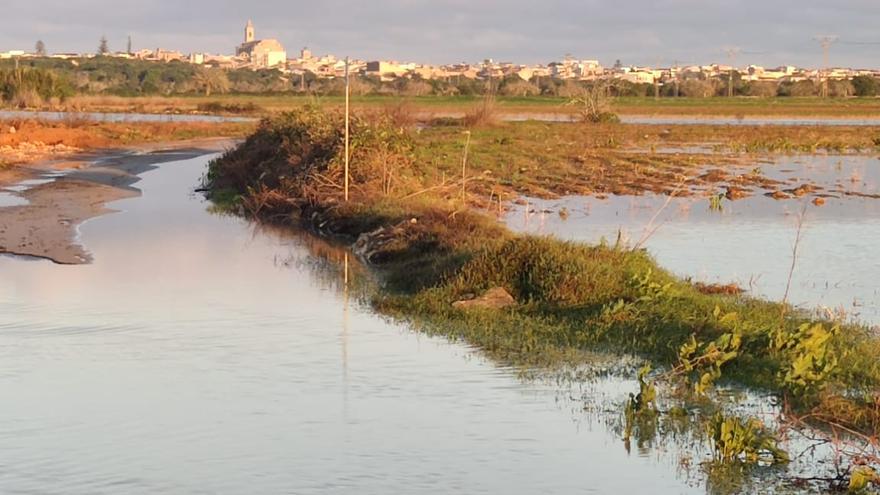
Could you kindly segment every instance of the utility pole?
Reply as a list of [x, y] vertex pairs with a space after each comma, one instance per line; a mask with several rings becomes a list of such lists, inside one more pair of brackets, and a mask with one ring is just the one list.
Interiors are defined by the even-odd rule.
[[728, 97], [733, 97], [734, 95], [733, 82], [736, 58], [740, 51], [740, 47], [733, 47], [725, 49], [730, 67], [728, 81]]
[[671, 75], [673, 79], [674, 89], [674, 97], [679, 97], [679, 67], [680, 63], [677, 59], [674, 62], [674, 71]]
[[[657, 56], [654, 67], [652, 69], [653, 82], [654, 90], [654, 97], [657, 101], [660, 97], [660, 89], [659, 85], [660, 79], [656, 74], [659, 68], [662, 59]], [[662, 71], [660, 71], [661, 76], [662, 78]]]
[[813, 39], [819, 43], [823, 52], [823, 68], [819, 71], [821, 97], [827, 97], [828, 95], [827, 72], [830, 65], [830, 47], [840, 38], [836, 35], [816, 35]]
[[350, 138], [350, 87], [349, 66], [350, 64], [349, 57], [346, 57], [345, 62], [345, 138], [344, 177], [344, 198], [347, 203], [349, 200], [349, 184], [350, 180], [349, 175], [349, 162], [350, 158], [349, 154]]

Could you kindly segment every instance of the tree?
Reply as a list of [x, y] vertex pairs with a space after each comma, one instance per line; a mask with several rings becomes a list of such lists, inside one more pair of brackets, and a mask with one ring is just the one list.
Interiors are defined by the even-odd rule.
[[224, 93], [228, 91], [230, 86], [229, 80], [225, 72], [221, 69], [211, 69], [202, 67], [197, 70], [193, 76], [193, 83], [199, 88], [204, 91], [205, 96], [210, 96], [212, 92]]
[[748, 96], [768, 98], [777, 96], [778, 90], [778, 84], [771, 81], [757, 81], [751, 82], [746, 86], [746, 92]]
[[38, 40], [35, 45], [35, 52], [37, 56], [41, 57], [45, 57], [46, 55], [46, 48], [44, 43], [42, 40]]
[[831, 80], [826, 83], [828, 87], [828, 95], [832, 97], [849, 97], [855, 94], [854, 86], [849, 80]]
[[880, 82], [874, 77], [866, 75], [861, 75], [853, 78], [852, 83], [855, 92], [855, 96], [864, 97], [872, 97], [877, 95], [880, 90]]
[[518, 76], [513, 76], [516, 78], [512, 80], [505, 80], [500, 88], [499, 92], [503, 95], [508, 96], [535, 96], [541, 94], [541, 89], [537, 86], [527, 81], [523, 80]]
[[578, 94], [569, 98], [567, 105], [576, 107], [579, 119], [584, 123], [616, 123], [620, 122], [619, 116], [611, 110], [611, 99], [610, 97], [612, 86], [616, 84], [614, 81], [604, 80], [600, 80], [588, 85], [578, 85]]
[[101, 55], [106, 55], [110, 52], [108, 42], [106, 36], [102, 36], [99, 42], [98, 53]]
[[680, 94], [686, 97], [697, 98], [706, 98], [714, 95], [716, 91], [712, 82], [707, 80], [693, 79], [687, 79], [680, 84]]

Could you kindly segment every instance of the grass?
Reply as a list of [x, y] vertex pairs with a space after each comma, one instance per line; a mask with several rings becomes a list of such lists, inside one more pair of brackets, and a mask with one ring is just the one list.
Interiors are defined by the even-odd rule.
[[[748, 97], [726, 98], [649, 98], [621, 97], [613, 100], [613, 111], [622, 115], [753, 117], [822, 117], [835, 118], [856, 117], [875, 118], [880, 112], [880, 98], [829, 98], [807, 97], [753, 98]], [[170, 97], [152, 96], [143, 97], [77, 96], [70, 98], [63, 103], [64, 108], [81, 110], [162, 113], [197, 113], [200, 105], [218, 104], [225, 114], [225, 108], [234, 109], [256, 107], [267, 112], [288, 111], [317, 101], [328, 107], [342, 107], [343, 97], [329, 96], [320, 97], [288, 94], [221, 94], [208, 97], [195, 95]], [[483, 96], [436, 96], [406, 97], [370, 95], [353, 97], [352, 102], [360, 108], [378, 109], [402, 100], [410, 102], [420, 113], [429, 114], [462, 116], [481, 100]], [[567, 99], [559, 97], [512, 97], [498, 96], [497, 101], [498, 114], [573, 114], [576, 110], [566, 105]]]
[[[501, 362], [525, 367], [579, 364], [586, 352], [598, 350], [637, 354], [701, 394], [718, 381], [766, 390], [792, 406], [794, 411], [832, 419], [837, 424], [871, 435], [880, 434], [880, 411], [874, 398], [880, 381], [880, 364], [873, 358], [880, 349], [880, 341], [863, 327], [813, 319], [782, 304], [751, 298], [734, 291], [708, 291], [661, 269], [644, 251], [608, 245], [584, 245], [549, 238], [515, 234], [473, 207], [484, 203], [485, 187], [469, 187], [466, 202], [460, 196], [462, 177], [454, 175], [463, 146], [461, 129], [426, 129], [417, 134], [395, 126], [386, 114], [357, 115], [352, 123], [354, 184], [351, 202], [342, 202], [342, 116], [312, 106], [264, 121], [243, 144], [212, 163], [206, 180], [215, 197], [233, 199], [232, 207], [267, 221], [282, 224], [303, 224], [322, 235], [344, 240], [375, 269], [385, 288], [374, 296], [374, 305], [380, 312], [413, 322], [419, 329], [470, 342]], [[576, 161], [570, 172], [554, 161], [553, 140], [563, 142], [590, 127], [528, 123], [474, 131], [476, 168], [514, 192], [533, 193], [537, 183], [550, 192], [592, 158]], [[510, 309], [461, 311], [451, 304], [496, 287], [505, 288], [519, 303]], [[611, 134], [631, 132], [601, 126], [591, 138], [598, 146]], [[527, 167], [522, 160], [543, 160], [543, 167]], [[436, 155], [450, 162], [431, 162]]]
[[[460, 176], [461, 161], [466, 139], [464, 131], [470, 130], [469, 165], [474, 172], [468, 186], [479, 198], [502, 194], [506, 199], [521, 194], [539, 197], [549, 197], [568, 194], [707, 194], [730, 184], [772, 193], [780, 186], [757, 172], [744, 172], [726, 168], [730, 164], [755, 162], [751, 154], [767, 152], [854, 152], [877, 149], [874, 141], [880, 133], [880, 128], [837, 127], [727, 126], [660, 126], [560, 123], [529, 121], [468, 128], [456, 122], [442, 121], [447, 125], [434, 125], [420, 130], [414, 137], [415, 166], [426, 181], [437, 183], [448, 177]], [[686, 150], [696, 145], [714, 153]], [[719, 168], [715, 173], [706, 173], [709, 167]]]

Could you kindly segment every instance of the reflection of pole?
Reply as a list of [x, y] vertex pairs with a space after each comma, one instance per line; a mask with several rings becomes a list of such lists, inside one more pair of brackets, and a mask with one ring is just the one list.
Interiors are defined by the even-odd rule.
[[344, 276], [343, 299], [343, 327], [341, 339], [342, 349], [343, 385], [343, 412], [347, 417], [348, 401], [348, 384], [349, 380], [348, 375], [348, 347], [349, 325], [349, 261], [348, 252], [344, 253]]
[[350, 128], [350, 89], [349, 66], [349, 58], [346, 56], [345, 63], [345, 155], [344, 159], [345, 163], [344, 178], [344, 196], [346, 203], [349, 199], [349, 150]]
[[347, 350], [348, 344], [349, 322], [349, 262], [348, 253], [346, 252], [344, 256], [344, 273], [343, 302], [343, 324], [342, 341], [343, 363], [343, 370], [345, 382], [347, 383], [348, 371], [348, 354]]

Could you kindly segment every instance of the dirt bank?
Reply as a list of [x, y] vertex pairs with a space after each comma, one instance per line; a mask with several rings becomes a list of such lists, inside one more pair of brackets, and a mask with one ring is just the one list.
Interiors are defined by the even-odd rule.
[[[109, 202], [141, 195], [140, 191], [132, 185], [140, 180], [139, 175], [163, 163], [187, 159], [224, 150], [234, 143], [227, 138], [214, 138], [155, 145], [100, 154], [82, 154], [62, 162], [36, 164], [25, 168], [19, 167], [0, 172], [0, 187], [13, 188], [12, 195], [28, 203], [14, 206], [0, 207], [0, 253], [29, 256], [48, 259], [60, 264], [81, 264], [91, 262], [91, 257], [86, 248], [78, 243], [76, 227], [86, 220], [114, 211], [105, 205]], [[17, 188], [11, 185], [24, 180], [48, 180], [30, 187], [26, 184]]]

